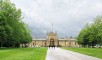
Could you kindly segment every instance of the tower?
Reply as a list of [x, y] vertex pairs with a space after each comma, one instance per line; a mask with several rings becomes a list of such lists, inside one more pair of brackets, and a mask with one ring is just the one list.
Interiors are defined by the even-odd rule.
[[53, 45], [57, 46], [58, 44], [58, 42], [57, 33], [49, 32], [51, 33], [47, 33], [47, 46], [52, 45]]
[[53, 45], [57, 46], [58, 44], [58, 42], [57, 33], [53, 32], [53, 23], [52, 25], [52, 32], [47, 33], [47, 46], [52, 45]]

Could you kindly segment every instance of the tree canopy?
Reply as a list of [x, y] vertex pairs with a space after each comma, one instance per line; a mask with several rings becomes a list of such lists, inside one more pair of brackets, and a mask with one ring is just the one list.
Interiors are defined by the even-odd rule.
[[102, 45], [102, 16], [97, 16], [94, 20], [94, 22], [90, 24], [86, 24], [85, 26], [80, 32], [77, 39], [78, 43], [84, 46], [89, 45], [87, 46], [92, 46], [93, 47], [98, 44], [101, 45]]
[[12, 3], [8, 0], [0, 0], [0, 46], [3, 47], [19, 47], [21, 43], [22, 44], [25, 44], [31, 42], [32, 38], [30, 34], [30, 31], [25, 23], [23, 23], [22, 18], [22, 14], [21, 10], [16, 8], [15, 6], [16, 5]]

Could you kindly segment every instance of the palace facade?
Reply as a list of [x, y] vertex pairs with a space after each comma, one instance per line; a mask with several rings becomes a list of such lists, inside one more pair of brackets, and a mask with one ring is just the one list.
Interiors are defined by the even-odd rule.
[[64, 38], [60, 39], [57, 37], [57, 33], [51, 32], [49, 33], [47, 33], [47, 38], [45, 39], [33, 39], [31, 43], [29, 43], [29, 47], [48, 47], [49, 45], [52, 46], [52, 45], [66, 47], [77, 47], [78, 45], [76, 41], [76, 39], [72, 38]]

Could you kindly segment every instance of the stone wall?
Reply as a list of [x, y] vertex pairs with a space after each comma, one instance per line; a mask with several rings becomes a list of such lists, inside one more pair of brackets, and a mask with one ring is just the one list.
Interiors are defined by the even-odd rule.
[[[56, 46], [61, 45], [63, 47], [77, 47], [78, 46], [78, 42], [77, 44], [76, 40], [71, 41], [73, 40], [57, 40], [59, 41], [54, 41], [55, 45]], [[28, 45], [31, 47], [48, 47], [50, 45], [50, 41], [48, 40], [34, 40]]]

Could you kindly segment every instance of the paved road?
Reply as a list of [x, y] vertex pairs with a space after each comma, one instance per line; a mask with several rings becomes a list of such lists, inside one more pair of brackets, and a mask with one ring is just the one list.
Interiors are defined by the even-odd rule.
[[48, 49], [47, 53], [46, 60], [102, 60], [102, 59], [100, 59], [93, 57], [82, 54], [75, 52], [70, 51], [59, 48], [51, 49], [52, 48]]

